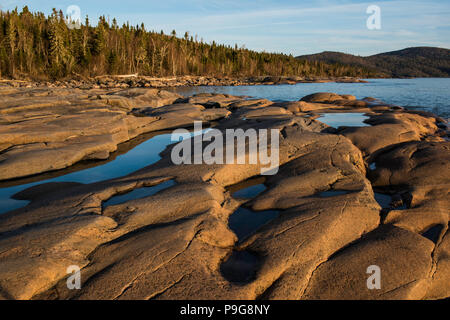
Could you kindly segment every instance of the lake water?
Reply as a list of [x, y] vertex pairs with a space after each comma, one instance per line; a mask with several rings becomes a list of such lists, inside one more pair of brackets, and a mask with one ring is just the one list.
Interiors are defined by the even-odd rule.
[[367, 97], [371, 97], [379, 99], [387, 103], [407, 107], [411, 109], [430, 111], [442, 117], [446, 118], [450, 118], [450, 78], [418, 78], [416, 79], [366, 79], [370, 83], [301, 83], [294, 85], [278, 85], [268, 86], [264, 85], [252, 86], [232, 86], [173, 88], [171, 90], [183, 95], [188, 96], [198, 93], [208, 92], [213, 93], [224, 93], [234, 95], [244, 95], [259, 98], [265, 98], [274, 101], [293, 101], [298, 100], [307, 95], [318, 92], [332, 92], [340, 94], [350, 94], [354, 95], [359, 99]]

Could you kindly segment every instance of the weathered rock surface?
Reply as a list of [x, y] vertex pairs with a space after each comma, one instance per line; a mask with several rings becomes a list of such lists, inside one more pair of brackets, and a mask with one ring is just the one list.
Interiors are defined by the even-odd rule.
[[375, 188], [383, 188], [399, 195], [404, 205], [402, 210], [395, 209], [386, 213], [384, 223], [393, 225], [416, 233], [434, 242], [434, 247], [431, 256], [433, 265], [423, 285], [416, 284], [420, 287], [427, 287], [426, 291], [422, 288], [412, 297], [417, 298], [428, 298], [432, 299], [449, 297], [450, 293], [449, 281], [450, 267], [448, 260], [448, 228], [450, 217], [450, 144], [446, 141], [429, 142], [425, 141], [414, 141], [396, 145], [375, 157], [376, 167], [369, 176]]
[[363, 100], [357, 100], [355, 96], [351, 95], [340, 95], [333, 93], [329, 93], [323, 92], [325, 93], [317, 93], [306, 96], [301, 99], [302, 102], [316, 103], [327, 104], [331, 104], [339, 106], [354, 107], [363, 108], [369, 105], [367, 101]]
[[[256, 280], [249, 285], [256, 296], [273, 299], [301, 299], [303, 295], [313, 271], [319, 265], [340, 248], [357, 239], [363, 234], [377, 227], [379, 222], [379, 206], [374, 200], [370, 185], [364, 176], [364, 169], [361, 154], [347, 139], [338, 136], [326, 135], [317, 136], [290, 132], [286, 133], [297, 135], [295, 140], [299, 155], [281, 168], [279, 174], [268, 179], [268, 185], [275, 184], [266, 193], [261, 195], [252, 202], [252, 208], [256, 210], [265, 210], [269, 208], [284, 209], [279, 217], [265, 226], [245, 243], [241, 248], [264, 256], [264, 262], [260, 269]], [[331, 192], [330, 196], [323, 197], [319, 194], [325, 191]], [[342, 195], [333, 193], [344, 190], [348, 193]]]
[[[432, 261], [431, 254], [434, 247], [432, 242], [416, 234], [403, 229], [390, 226], [384, 226], [366, 235], [362, 239], [339, 252], [318, 267], [314, 272], [305, 294], [305, 298], [310, 299], [422, 299], [427, 291], [430, 279], [429, 275], [432, 268]], [[367, 280], [372, 272], [366, 272], [370, 266], [376, 266], [380, 268], [381, 289], [368, 289]]]
[[445, 141], [439, 142], [428, 142], [424, 141], [418, 142], [414, 141], [401, 144], [379, 155], [376, 159], [377, 168], [373, 171], [372, 176], [374, 186], [437, 186], [448, 185], [450, 182], [450, 152], [450, 142]]
[[384, 149], [396, 144], [409, 141], [419, 141], [429, 135], [435, 134], [438, 130], [436, 123], [436, 119], [431, 117], [425, 117], [414, 114], [402, 112], [389, 112], [378, 115], [373, 115], [370, 119], [365, 121], [372, 125], [365, 127], [358, 127], [346, 128], [338, 133], [347, 137], [363, 152], [364, 156], [371, 158]]
[[344, 100], [355, 101], [357, 97], [350, 95], [340, 95], [333, 93], [326, 92], [322, 92], [320, 93], [316, 93], [309, 95], [306, 96], [301, 99], [301, 101], [311, 102], [315, 102], [332, 103], [338, 101]]
[[[64, 182], [38, 185], [18, 193], [13, 197], [31, 201], [25, 207], [0, 215], [0, 297], [8, 299], [385, 299], [437, 299], [450, 297], [449, 277], [450, 273], [448, 224], [449, 216], [449, 145], [438, 134], [437, 119], [432, 116], [409, 113], [389, 106], [375, 110], [369, 98], [364, 106], [353, 96], [320, 93], [295, 102], [276, 103], [263, 99], [248, 99], [226, 95], [202, 94], [187, 98], [155, 89], [78, 90], [0, 89], [4, 99], [0, 109], [1, 120], [0, 137], [0, 179], [8, 179], [65, 167], [84, 159], [104, 159], [121, 143], [145, 132], [192, 126], [193, 121], [214, 122], [214, 128], [223, 132], [229, 128], [280, 129], [279, 154], [279, 172], [260, 180], [264, 163], [173, 165], [171, 158], [172, 144], [160, 154], [161, 160], [126, 176], [90, 184]], [[333, 129], [314, 119], [316, 110], [347, 111], [364, 109], [370, 116], [370, 127]], [[279, 214], [240, 240], [229, 222], [231, 216], [239, 213], [241, 207], [256, 215], [275, 210]], [[230, 190], [254, 177], [266, 186], [265, 191], [247, 199], [235, 198]], [[150, 195], [132, 197], [120, 203], [107, 205], [107, 200], [146, 188], [154, 188], [169, 181], [175, 184]], [[381, 290], [367, 289], [367, 269], [371, 264], [381, 267]], [[81, 290], [69, 290], [66, 284], [68, 266], [81, 267]], [[381, 209], [373, 190], [393, 195], [392, 207]], [[244, 271], [251, 275], [239, 281], [231, 280], [232, 272]], [[208, 146], [208, 142], [193, 140], [191, 149]], [[252, 256], [252, 262], [238, 259], [247, 255]], [[247, 147], [246, 157], [253, 155]]]
[[377, 168], [369, 175], [375, 187], [387, 188], [402, 195], [407, 206], [405, 210], [392, 210], [386, 215], [385, 222], [419, 233], [423, 233], [428, 229], [437, 225], [442, 226], [442, 233], [447, 229], [450, 218], [450, 194], [450, 142], [429, 142], [423, 141], [421, 142], [410, 142], [401, 144], [379, 155], [376, 159]]
[[450, 280], [450, 236], [448, 231], [447, 231], [440, 242], [437, 246], [433, 254], [433, 259], [434, 267], [432, 271], [432, 280], [426, 294], [424, 298], [427, 299], [442, 299], [447, 298], [450, 294], [449, 284]]
[[[12, 179], [65, 168], [82, 160], [105, 159], [117, 149], [117, 145], [127, 141], [143, 133], [177, 127], [192, 126], [193, 121], [213, 121], [227, 116], [229, 112], [225, 109], [207, 109], [201, 105], [183, 104], [169, 105], [181, 99], [179, 95], [156, 89], [141, 89], [137, 88], [112, 92], [69, 90], [58, 89], [54, 91], [34, 89], [23, 90], [21, 94], [8, 91], [2, 95], [3, 102], [0, 108], [0, 173], [0, 180]], [[232, 102], [239, 98], [233, 97]]]

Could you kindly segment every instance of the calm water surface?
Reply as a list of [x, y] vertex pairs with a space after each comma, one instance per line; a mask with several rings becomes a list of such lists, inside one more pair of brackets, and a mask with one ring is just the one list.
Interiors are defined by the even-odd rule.
[[[36, 185], [52, 182], [67, 182], [92, 183], [124, 176], [145, 167], [155, 163], [161, 159], [159, 154], [169, 145], [174, 143], [171, 139], [171, 134], [167, 133], [163, 134], [158, 134], [151, 138], [143, 142], [127, 152], [118, 156], [112, 161], [86, 169], [70, 173], [53, 178], [40, 180], [35, 182], [19, 184], [14, 186], [0, 187], [0, 214], [15, 209], [23, 207], [29, 203], [29, 201], [23, 200], [17, 200], [10, 198], [15, 194], [21, 191]], [[209, 130], [209, 128], [204, 130], [190, 133], [190, 136], [201, 134]], [[186, 138], [190, 137], [186, 134]]]
[[322, 122], [332, 127], [337, 128], [343, 126], [354, 126], [358, 127], [369, 126], [369, 124], [364, 123], [364, 119], [365, 120], [370, 118], [363, 113], [323, 113], [317, 120]]
[[260, 98], [265, 98], [274, 101], [293, 101], [298, 100], [307, 95], [318, 92], [332, 92], [340, 94], [350, 94], [354, 95], [359, 99], [367, 97], [371, 97], [379, 99], [387, 103], [407, 107], [413, 109], [429, 111], [433, 112], [444, 118], [450, 118], [450, 78], [418, 78], [416, 79], [366, 79], [370, 83], [302, 83], [294, 85], [281, 85], [267, 86], [263, 85], [253, 86], [232, 86], [173, 88], [171, 90], [183, 95], [188, 96], [197, 93], [207, 92], [216, 93], [225, 93], [233, 95], [245, 95]]

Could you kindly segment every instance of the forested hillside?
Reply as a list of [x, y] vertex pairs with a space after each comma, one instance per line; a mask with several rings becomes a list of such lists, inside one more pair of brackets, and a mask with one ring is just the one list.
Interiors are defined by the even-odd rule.
[[413, 47], [395, 51], [382, 53], [366, 57], [357, 56], [338, 52], [323, 52], [318, 54], [299, 56], [298, 59], [313, 62], [334, 63], [361, 68], [365, 68], [370, 72], [375, 73], [383, 77], [450, 77], [450, 49], [430, 47]]
[[186, 33], [179, 38], [174, 30], [169, 36], [162, 32], [146, 31], [145, 25], [133, 26], [126, 24], [119, 27], [115, 19], [109, 22], [104, 16], [93, 26], [88, 18], [82, 23], [80, 28], [68, 28], [62, 12], [54, 9], [50, 16], [46, 16], [42, 13], [33, 13], [25, 6], [22, 11], [0, 12], [0, 77], [5, 78], [58, 79], [74, 76], [93, 76], [109, 74], [135, 74], [158, 76], [187, 75], [232, 76], [302, 76], [335, 77], [343, 76], [364, 77], [370, 76], [364, 68], [296, 59], [289, 55], [251, 51], [247, 49], [204, 42]]

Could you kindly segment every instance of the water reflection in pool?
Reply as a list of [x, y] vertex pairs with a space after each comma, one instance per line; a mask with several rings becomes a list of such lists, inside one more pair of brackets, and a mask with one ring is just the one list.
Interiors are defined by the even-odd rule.
[[344, 126], [352, 126], [357, 127], [370, 126], [362, 121], [370, 118], [363, 113], [325, 113], [320, 116], [317, 120], [326, 124], [332, 127], [336, 128]]
[[252, 253], [247, 251], [233, 251], [229, 258], [221, 264], [220, 270], [225, 279], [231, 282], [236, 283], [248, 283], [254, 280], [257, 270], [260, 264], [260, 260], [259, 257]]
[[231, 194], [234, 198], [245, 199], [249, 199], [255, 197], [266, 189], [266, 187], [264, 184], [267, 178], [263, 176], [257, 176], [238, 183], [230, 186], [227, 189]]
[[374, 195], [375, 200], [377, 201], [381, 208], [382, 207], [384, 209], [388, 209], [391, 207], [392, 197], [389, 195], [375, 192]]
[[[17, 200], [10, 198], [15, 194], [30, 187], [41, 184], [51, 182], [67, 182], [92, 183], [124, 176], [145, 167], [155, 163], [161, 159], [160, 154], [168, 145], [172, 144], [170, 133], [158, 134], [145, 141], [123, 154], [118, 156], [112, 161], [96, 166], [56, 177], [18, 185], [0, 188], [0, 214], [16, 209], [20, 208], [30, 203], [25, 200]], [[190, 136], [201, 134], [211, 129], [205, 129], [202, 131], [190, 133]]]
[[[247, 208], [240, 206], [229, 218], [228, 223], [229, 227], [237, 236], [240, 242], [241, 242], [256, 231], [263, 225], [277, 217], [280, 212], [276, 210], [258, 211], [254, 211], [249, 208]], [[264, 192], [267, 188], [264, 184], [266, 177], [258, 176], [228, 187], [228, 190], [235, 199], [245, 199], [249, 200]]]
[[242, 207], [239, 207], [229, 218], [229, 227], [237, 236], [240, 243], [256, 231], [262, 226], [274, 219], [279, 215], [279, 211], [275, 210], [259, 211], [254, 211], [250, 209]]
[[258, 184], [256, 185], [250, 186], [246, 188], [233, 192], [232, 195], [235, 198], [252, 198], [256, 196], [262, 192], [266, 190], [266, 186], [263, 184]]
[[320, 192], [319, 195], [321, 197], [332, 197], [342, 195], [348, 194], [349, 193], [348, 191], [338, 190], [331, 190], [333, 191], [328, 191]]
[[131, 200], [141, 199], [156, 194], [156, 193], [173, 186], [176, 184], [174, 180], [168, 180], [157, 185], [149, 187], [138, 188], [130, 192], [124, 194], [120, 194], [112, 197], [103, 203], [103, 207], [107, 207], [113, 205], [121, 204]]

